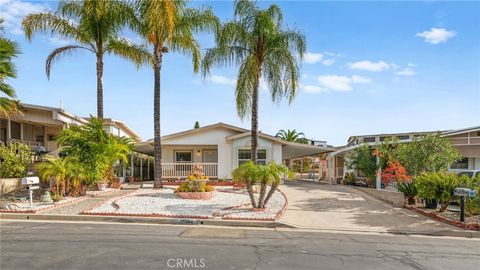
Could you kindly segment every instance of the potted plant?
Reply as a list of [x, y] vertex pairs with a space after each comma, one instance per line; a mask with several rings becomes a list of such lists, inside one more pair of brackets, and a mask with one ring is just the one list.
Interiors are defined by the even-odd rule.
[[179, 186], [175, 191], [176, 195], [184, 199], [205, 200], [211, 199], [214, 195], [214, 187], [207, 184], [208, 177], [204, 175], [202, 166], [195, 165], [192, 170], [192, 174], [187, 177], [187, 181], [179, 185]]
[[107, 185], [107, 183], [103, 180], [101, 181], [99, 181], [95, 184], [97, 185], [97, 189], [100, 191], [104, 191]]
[[115, 177], [111, 180], [110, 185], [110, 187], [113, 188], [117, 189], [120, 188], [121, 184], [120, 186], [120, 178], [116, 177]]

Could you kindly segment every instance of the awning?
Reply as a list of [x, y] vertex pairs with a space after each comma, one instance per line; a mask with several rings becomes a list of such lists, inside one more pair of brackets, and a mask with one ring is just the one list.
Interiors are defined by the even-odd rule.
[[141, 142], [135, 144], [134, 151], [140, 153], [145, 154], [151, 156], [155, 155], [154, 154], [154, 149], [153, 145], [148, 142]]
[[305, 144], [296, 143], [288, 142], [283, 142], [285, 143], [282, 147], [282, 158], [283, 160], [287, 159], [298, 158], [307, 156], [311, 156], [335, 151], [335, 148], [331, 147], [317, 146]]

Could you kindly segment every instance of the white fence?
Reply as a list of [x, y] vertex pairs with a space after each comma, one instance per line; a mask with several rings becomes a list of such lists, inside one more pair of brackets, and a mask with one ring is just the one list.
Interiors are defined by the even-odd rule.
[[190, 175], [192, 171], [195, 166], [201, 166], [203, 169], [205, 175], [209, 177], [218, 177], [218, 163], [162, 163], [162, 178], [184, 178]]

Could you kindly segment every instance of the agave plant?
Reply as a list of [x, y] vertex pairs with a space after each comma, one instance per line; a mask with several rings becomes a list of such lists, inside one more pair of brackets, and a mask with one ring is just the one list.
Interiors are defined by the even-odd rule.
[[397, 184], [397, 190], [403, 193], [408, 202], [409, 205], [414, 205], [415, 203], [415, 198], [418, 193], [418, 192], [414, 183], [412, 182], [400, 182], [398, 183]]

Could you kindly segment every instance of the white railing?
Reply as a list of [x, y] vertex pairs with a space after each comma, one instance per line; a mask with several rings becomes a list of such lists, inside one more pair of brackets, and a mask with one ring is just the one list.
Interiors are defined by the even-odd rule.
[[193, 169], [195, 165], [202, 167], [205, 175], [209, 177], [218, 177], [218, 163], [162, 163], [162, 178], [185, 178], [191, 174]]

